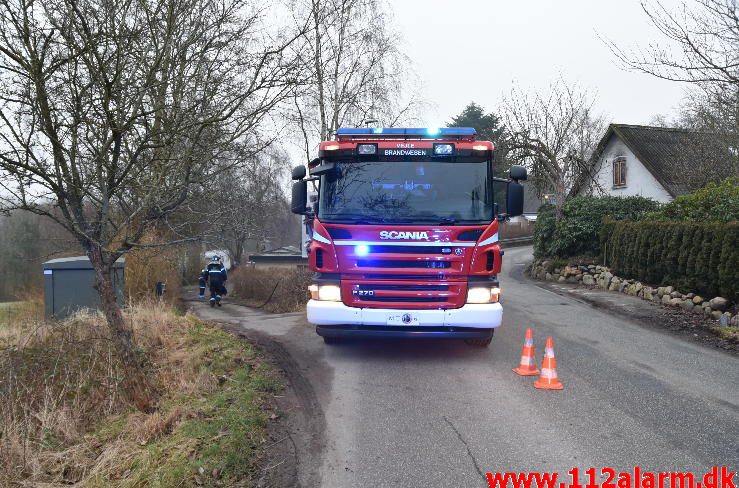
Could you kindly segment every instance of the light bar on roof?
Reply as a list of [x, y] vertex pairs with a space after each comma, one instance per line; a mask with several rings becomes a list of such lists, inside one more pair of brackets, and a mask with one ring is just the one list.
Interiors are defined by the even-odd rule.
[[360, 139], [365, 138], [391, 138], [396, 137], [426, 139], [465, 138], [474, 138], [476, 131], [474, 128], [464, 127], [452, 127], [450, 128], [346, 128], [341, 128], [336, 131], [337, 138], [344, 139], [356, 138]]

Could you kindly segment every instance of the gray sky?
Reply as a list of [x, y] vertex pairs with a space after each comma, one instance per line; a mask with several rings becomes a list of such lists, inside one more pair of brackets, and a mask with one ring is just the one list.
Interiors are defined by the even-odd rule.
[[[403, 36], [404, 50], [414, 62], [414, 68], [423, 86], [423, 93], [432, 105], [424, 118], [427, 126], [442, 125], [472, 100], [493, 111], [515, 84], [524, 89], [542, 89], [561, 74], [568, 81], [575, 81], [596, 95], [596, 110], [605, 114], [610, 122], [645, 124], [656, 114], [674, 115], [685, 90], [685, 86], [621, 69], [608, 48], [598, 37], [611, 39], [624, 47], [646, 46], [650, 40], [661, 39], [648, 22], [638, 0], [605, 1], [601, 0], [530, 1], [470, 0], [390, 0], [396, 27]], [[666, 6], [679, 3], [674, 0], [663, 0]]]

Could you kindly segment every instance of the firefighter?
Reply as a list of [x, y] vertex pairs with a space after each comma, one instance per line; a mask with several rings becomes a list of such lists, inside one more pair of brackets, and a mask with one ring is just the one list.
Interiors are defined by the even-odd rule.
[[221, 306], [222, 296], [226, 294], [225, 282], [227, 279], [227, 275], [226, 270], [219, 256], [213, 256], [210, 263], [207, 265], [206, 270], [207, 271], [206, 280], [209, 284], [210, 295], [210, 307]]
[[199, 283], [199, 298], [205, 298], [205, 292], [208, 274], [208, 270], [204, 268], [201, 272], [198, 279]]

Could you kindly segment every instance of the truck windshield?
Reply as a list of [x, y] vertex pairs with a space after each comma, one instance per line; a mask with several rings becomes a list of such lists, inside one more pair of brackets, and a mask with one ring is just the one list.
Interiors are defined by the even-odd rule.
[[492, 197], [488, 180], [488, 162], [450, 162], [428, 161], [378, 162], [357, 162], [337, 162], [335, 170], [322, 176], [320, 186], [319, 217], [322, 221], [340, 223], [397, 223], [418, 224], [429, 223], [450, 225], [488, 223], [493, 219]]

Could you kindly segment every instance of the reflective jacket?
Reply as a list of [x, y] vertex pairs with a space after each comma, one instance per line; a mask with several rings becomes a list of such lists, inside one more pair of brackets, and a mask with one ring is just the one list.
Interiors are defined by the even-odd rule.
[[225, 267], [220, 263], [209, 263], [206, 269], [207, 273], [206, 279], [212, 284], [220, 284], [224, 283], [227, 279], [227, 273]]

